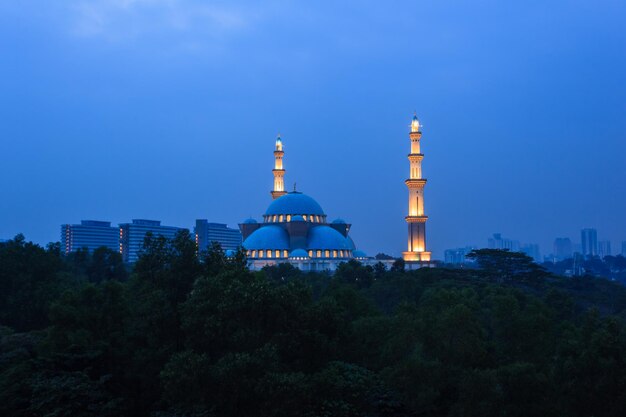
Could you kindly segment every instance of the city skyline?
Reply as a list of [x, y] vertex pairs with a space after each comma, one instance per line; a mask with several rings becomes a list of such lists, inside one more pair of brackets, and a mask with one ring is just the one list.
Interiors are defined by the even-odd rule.
[[314, 11], [303, 6], [258, 9], [246, 3], [223, 5], [211, 14], [197, 1], [174, 2], [180, 21], [169, 21], [164, 2], [128, 2], [125, 7], [95, 0], [87, 10], [82, 3], [0, 5], [0, 49], [7, 64], [0, 68], [0, 86], [3, 90], [0, 165], [0, 238], [12, 238], [17, 232], [40, 244], [58, 240], [58, 225], [88, 218], [119, 222], [133, 218], [161, 219], [163, 223], [192, 228], [194, 219], [205, 218], [232, 226], [262, 210], [270, 202], [272, 151], [275, 135], [280, 132], [288, 144], [289, 183], [316, 197], [331, 217], [350, 215], [351, 233], [369, 255], [383, 252], [399, 256], [406, 246], [406, 134], [414, 110], [423, 123], [424, 175], [427, 179], [428, 245], [435, 259], [443, 259], [443, 250], [482, 242], [494, 232], [537, 244], [547, 253], [556, 237], [576, 238], [582, 228], [595, 227], [601, 240], [611, 240], [614, 254], [626, 238], [626, 172], [623, 168], [626, 89], [626, 36], [620, 27], [625, 5], [609, 2], [602, 7], [564, 2], [548, 7], [542, 4], [462, 3], [454, 6], [405, 1], [386, 8], [367, 2], [358, 8], [321, 2]]

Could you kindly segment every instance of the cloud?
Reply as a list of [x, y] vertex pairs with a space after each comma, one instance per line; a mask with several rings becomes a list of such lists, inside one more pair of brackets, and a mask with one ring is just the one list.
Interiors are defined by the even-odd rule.
[[245, 7], [228, 3], [187, 0], [79, 0], [72, 3], [69, 8], [71, 33], [76, 36], [90, 38], [101, 38], [112, 41], [121, 41], [145, 37], [166, 35], [171, 36], [211, 36], [216, 37], [244, 32], [258, 16], [258, 11], [251, 7]]

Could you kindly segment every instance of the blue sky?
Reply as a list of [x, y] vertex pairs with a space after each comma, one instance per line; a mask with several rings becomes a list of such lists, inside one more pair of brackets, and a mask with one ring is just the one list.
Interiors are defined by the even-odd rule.
[[197, 217], [234, 225], [250, 215], [259, 218], [270, 201], [273, 140], [279, 131], [285, 143], [286, 183], [316, 198], [330, 217], [350, 220], [356, 244], [371, 254], [381, 251], [397, 255], [405, 248], [407, 191], [403, 182], [408, 174], [408, 125], [414, 110], [423, 122], [424, 174], [427, 178], [428, 243], [438, 258], [446, 248], [484, 243], [492, 232], [541, 245], [542, 253], [549, 254], [554, 236], [568, 236], [578, 241], [581, 227], [597, 227], [600, 240], [611, 239], [614, 246], [626, 238], [626, 3], [619, 1], [529, 1], [259, 2], [172, 0], [0, 1], [0, 239], [21, 232], [39, 244], [59, 239], [59, 225], [92, 218], [122, 223], [133, 218], [161, 219], [165, 224], [190, 227]]

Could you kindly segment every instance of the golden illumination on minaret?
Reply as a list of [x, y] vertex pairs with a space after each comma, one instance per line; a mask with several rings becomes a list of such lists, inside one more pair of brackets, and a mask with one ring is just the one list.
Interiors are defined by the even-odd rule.
[[424, 213], [424, 190], [427, 180], [422, 177], [422, 171], [421, 164], [424, 156], [421, 152], [420, 146], [421, 134], [421, 126], [418, 118], [415, 114], [411, 122], [409, 135], [411, 143], [411, 152], [408, 156], [410, 164], [410, 173], [409, 177], [405, 182], [408, 188], [409, 193], [408, 216], [404, 218], [408, 224], [408, 250], [403, 253], [403, 259], [408, 262], [417, 262], [430, 261], [431, 257], [431, 252], [426, 251], [426, 244], [425, 227], [428, 217]]
[[276, 199], [286, 194], [284, 183], [284, 177], [285, 171], [283, 168], [283, 155], [284, 157], [283, 144], [279, 133], [276, 141], [274, 154], [275, 160], [275, 165], [273, 170], [272, 170], [274, 178], [274, 188], [271, 192], [272, 198]]

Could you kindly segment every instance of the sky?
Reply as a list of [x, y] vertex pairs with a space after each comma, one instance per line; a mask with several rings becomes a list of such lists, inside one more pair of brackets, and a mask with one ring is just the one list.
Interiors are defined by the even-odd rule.
[[597, 227], [599, 240], [611, 240], [616, 253], [626, 234], [626, 2], [615, 0], [569, 0], [509, 2], [491, 0], [423, 1], [316, 1], [77, 0], [73, 1], [0, 0], [0, 238], [10, 238], [19, 233], [40, 244], [59, 240], [61, 224], [93, 219], [122, 223], [134, 218], [159, 219], [165, 224], [192, 228], [197, 217], [235, 225], [250, 216], [260, 219], [271, 199], [274, 139], [280, 132], [285, 146], [286, 185], [313, 196], [331, 219], [340, 217], [353, 224], [351, 232], [358, 247], [371, 255], [382, 252], [400, 256], [406, 245], [407, 188], [410, 119], [415, 111], [422, 122], [428, 246], [439, 259], [445, 249], [471, 245], [484, 246], [493, 232], [528, 243], [538, 243], [543, 254], [551, 253], [554, 237], [568, 237], [578, 243], [582, 227]]

